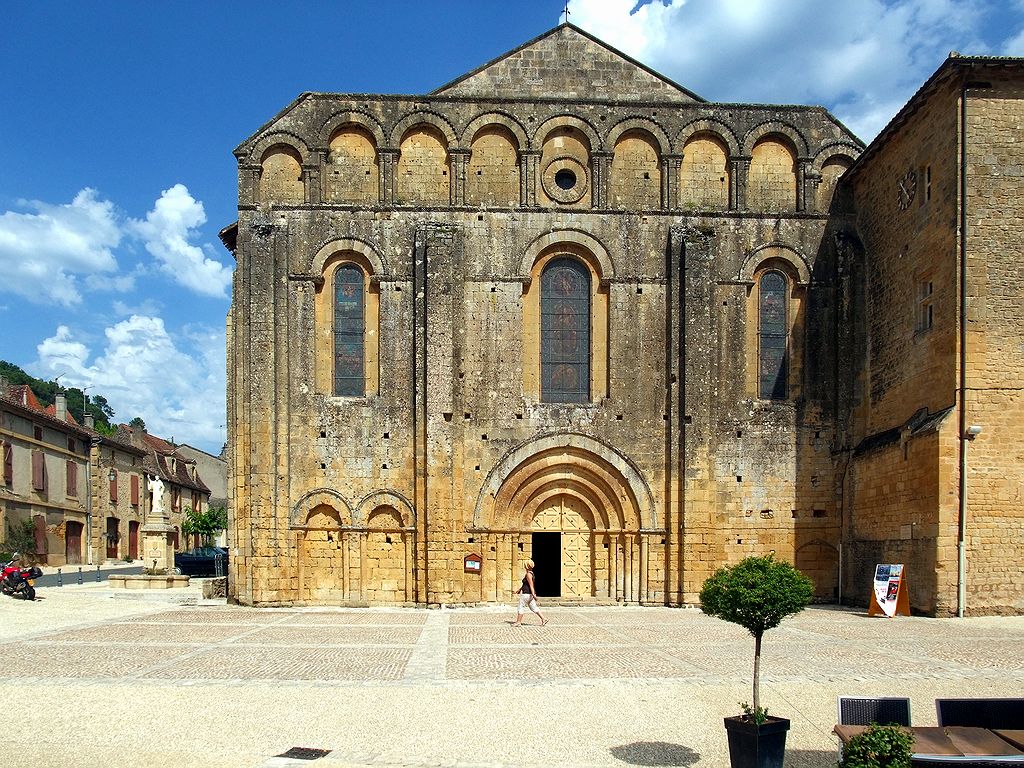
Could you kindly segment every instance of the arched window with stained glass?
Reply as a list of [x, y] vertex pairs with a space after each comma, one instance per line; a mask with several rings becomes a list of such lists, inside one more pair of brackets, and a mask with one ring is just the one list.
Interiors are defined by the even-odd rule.
[[541, 400], [545, 402], [582, 403], [590, 400], [590, 334], [591, 292], [590, 275], [585, 266], [570, 258], [558, 258], [546, 265], [541, 278]]
[[781, 400], [787, 398], [788, 358], [787, 280], [782, 272], [771, 270], [762, 274], [758, 283], [759, 289], [758, 305], [759, 313], [759, 395], [760, 399]]
[[364, 274], [357, 266], [343, 263], [334, 273], [334, 396], [363, 396], [365, 392], [365, 307]]

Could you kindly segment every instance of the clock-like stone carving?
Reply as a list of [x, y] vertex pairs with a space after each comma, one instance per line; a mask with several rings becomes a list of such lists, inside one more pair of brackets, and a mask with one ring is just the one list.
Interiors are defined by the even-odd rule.
[[915, 197], [917, 185], [917, 175], [915, 170], [911, 167], [897, 182], [897, 204], [900, 210], [906, 210], [910, 205]]

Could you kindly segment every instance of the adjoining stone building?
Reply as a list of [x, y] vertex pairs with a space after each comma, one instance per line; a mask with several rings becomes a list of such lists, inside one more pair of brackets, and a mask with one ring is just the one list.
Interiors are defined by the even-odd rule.
[[[238, 259], [228, 329], [230, 597], [246, 604], [450, 604], [510, 600], [525, 558], [535, 559], [541, 593], [577, 602], [690, 603], [716, 566], [772, 550], [812, 576], [819, 599], [867, 599], [874, 562], [905, 562], [915, 609], [937, 613], [956, 611], [956, 499], [978, 499], [988, 526], [1003, 531], [998, 552], [980, 528], [968, 527], [966, 603], [969, 612], [1024, 611], [1022, 515], [1011, 503], [1022, 483], [1021, 441], [994, 418], [1019, 416], [1019, 398], [1007, 388], [1021, 356], [1022, 291], [1006, 272], [1021, 237], [1013, 226], [974, 238], [966, 256], [1004, 268], [966, 292], [991, 296], [1000, 352], [974, 371], [992, 328], [973, 326], [963, 347], [957, 342], [958, 182], [961, 168], [955, 113], [979, 92], [956, 90], [983, 71], [991, 86], [968, 125], [999, 146], [971, 148], [991, 172], [966, 194], [992, 196], [1003, 161], [1020, 168], [1007, 128], [1016, 120], [1020, 61], [951, 58], [868, 149], [822, 107], [712, 104], [567, 23], [426, 96], [304, 94], [239, 147], [239, 221], [221, 234]], [[957, 422], [985, 419], [984, 474], [969, 474], [968, 494], [958, 493], [957, 451], [966, 450]], [[908, 204], [902, 202], [912, 174], [920, 191]], [[954, 386], [959, 370], [972, 371], [967, 387]]]

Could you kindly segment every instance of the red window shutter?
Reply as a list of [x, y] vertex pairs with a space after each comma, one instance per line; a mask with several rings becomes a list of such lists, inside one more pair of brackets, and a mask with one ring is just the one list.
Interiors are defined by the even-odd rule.
[[37, 450], [32, 452], [32, 467], [33, 489], [39, 491], [46, 491], [45, 461], [44, 454]]
[[13, 485], [13, 448], [12, 444], [8, 442], [3, 442], [3, 449], [4, 473], [4, 481], [7, 486]]
[[117, 470], [112, 470], [113, 474], [113, 479], [110, 480], [109, 485], [109, 497], [111, 502], [117, 502], [118, 498], [117, 489], [117, 485], [118, 477]]
[[139, 503], [139, 494], [140, 488], [138, 475], [130, 475], [130, 500], [131, 504], [137, 506]]
[[73, 460], [68, 460], [66, 466], [66, 494], [70, 497], [77, 497], [78, 493], [78, 481], [77, 476], [78, 464]]

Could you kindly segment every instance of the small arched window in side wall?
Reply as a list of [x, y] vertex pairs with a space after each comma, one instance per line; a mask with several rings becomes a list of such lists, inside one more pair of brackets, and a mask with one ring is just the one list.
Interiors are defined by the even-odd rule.
[[334, 396], [365, 396], [365, 371], [364, 367], [365, 345], [365, 297], [363, 272], [356, 266], [345, 264], [336, 269], [334, 279]]
[[771, 270], [762, 274], [758, 283], [759, 373], [758, 384], [760, 399], [779, 400], [787, 398], [788, 361], [787, 279], [782, 272]]
[[571, 258], [556, 258], [545, 267], [541, 280], [541, 400], [545, 402], [563, 402], [584, 403], [590, 400], [590, 335], [591, 295], [590, 275], [585, 266]]

